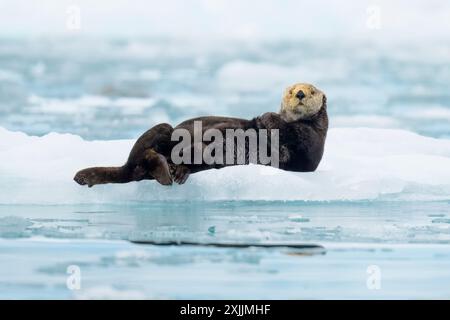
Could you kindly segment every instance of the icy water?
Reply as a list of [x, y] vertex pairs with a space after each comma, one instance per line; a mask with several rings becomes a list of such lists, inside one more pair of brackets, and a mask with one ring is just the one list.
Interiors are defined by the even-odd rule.
[[[236, 202], [196, 203], [161, 203], [150, 204], [85, 206], [0, 206], [1, 266], [0, 298], [7, 298], [214, 298], [284, 298], [288, 299], [305, 298], [448, 298], [450, 278], [450, 215], [447, 202], [419, 203], [330, 203], [324, 204], [257, 202]], [[223, 248], [188, 246], [163, 246], [136, 244], [129, 241], [191, 241], [203, 243], [246, 243], [261, 244], [270, 243], [287, 244], [300, 243], [321, 244], [325, 249], [305, 252], [289, 248]], [[67, 269], [71, 264], [81, 268], [81, 290], [72, 291], [66, 287]], [[378, 290], [367, 284], [371, 265], [380, 269], [380, 285]]]
[[[450, 298], [450, 104], [450, 44], [444, 41], [425, 45], [403, 43], [378, 45], [368, 42], [202, 42], [193, 44], [186, 40], [150, 39], [44, 39], [0, 41], [0, 298], [74, 299], [79, 298], [289, 298], [391, 299], [396, 298]], [[135, 139], [150, 126], [163, 121], [174, 124], [188, 117], [211, 114], [249, 117], [278, 109], [282, 88], [295, 81], [311, 81], [327, 93], [331, 124], [323, 161], [316, 173], [292, 173], [256, 166], [237, 167], [194, 174], [185, 185], [166, 188], [151, 182], [83, 188], [72, 182], [74, 172], [90, 165], [121, 165]], [[68, 289], [68, 266], [78, 266], [81, 272], [81, 290]], [[229, 244], [224, 247], [189, 245], [163, 246], [141, 242], [174, 242]], [[274, 248], [236, 248], [235, 244], [286, 245]], [[299, 250], [288, 245], [317, 244], [318, 250]]]

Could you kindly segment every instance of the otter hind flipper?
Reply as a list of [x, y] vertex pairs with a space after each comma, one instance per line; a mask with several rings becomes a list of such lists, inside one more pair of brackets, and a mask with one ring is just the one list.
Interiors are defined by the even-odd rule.
[[127, 167], [91, 167], [93, 168], [88, 168], [78, 171], [75, 176], [74, 179], [78, 184], [83, 185], [87, 185], [89, 188], [95, 185], [101, 184], [114, 183], [126, 183], [132, 181], [128, 173]]

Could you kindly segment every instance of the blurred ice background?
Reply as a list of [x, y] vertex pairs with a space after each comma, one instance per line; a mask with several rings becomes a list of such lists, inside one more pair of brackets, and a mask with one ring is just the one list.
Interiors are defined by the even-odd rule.
[[[403, 1], [195, 0], [187, 1], [119, 0], [82, 0], [0, 1], [0, 298], [397, 298], [449, 298], [450, 183], [450, 1]], [[165, 188], [149, 181], [82, 189], [71, 180], [74, 172], [84, 166], [123, 163], [135, 138], [151, 126], [162, 121], [174, 124], [192, 116], [215, 114], [249, 118], [278, 108], [283, 87], [297, 81], [314, 83], [327, 93], [331, 124], [325, 156], [317, 172], [301, 174], [251, 166], [204, 172], [191, 177], [186, 185]], [[180, 240], [214, 242], [309, 242], [325, 245], [326, 256], [300, 257], [281, 250], [138, 246], [121, 240]], [[72, 291], [65, 286], [67, 265], [80, 265], [83, 277], [82, 290]], [[382, 290], [370, 290], [366, 284], [368, 267], [378, 265], [382, 273]]]
[[155, 1], [33, 1], [0, 1], [0, 126], [40, 136], [51, 131], [75, 133], [87, 139], [134, 138], [153, 124], [166, 121], [174, 124], [185, 118], [198, 115], [215, 114], [251, 117], [267, 111], [278, 110], [282, 91], [288, 84], [299, 81], [315, 83], [328, 94], [332, 126], [400, 128], [435, 137], [448, 137], [450, 133], [450, 36], [450, 4], [445, 1], [357, 1], [351, 2], [313, 1], [252, 1], [196, 0], [187, 2], [171, 0], [162, 3]]

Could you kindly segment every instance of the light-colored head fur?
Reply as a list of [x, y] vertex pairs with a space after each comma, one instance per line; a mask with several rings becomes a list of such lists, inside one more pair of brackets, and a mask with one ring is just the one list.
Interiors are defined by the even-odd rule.
[[280, 113], [284, 120], [290, 122], [300, 120], [309, 120], [321, 110], [325, 102], [324, 93], [313, 86], [314, 85], [303, 83], [298, 83], [287, 88], [284, 93], [281, 105]]

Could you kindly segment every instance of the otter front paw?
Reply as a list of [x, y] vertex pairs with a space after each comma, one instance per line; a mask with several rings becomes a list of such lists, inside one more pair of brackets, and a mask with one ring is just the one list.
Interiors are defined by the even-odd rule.
[[184, 184], [188, 178], [190, 174], [190, 172], [189, 168], [183, 165], [172, 165], [171, 168], [171, 174], [175, 182], [179, 184]]

